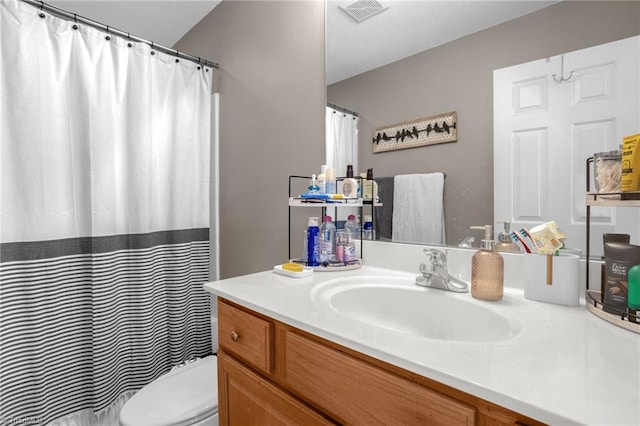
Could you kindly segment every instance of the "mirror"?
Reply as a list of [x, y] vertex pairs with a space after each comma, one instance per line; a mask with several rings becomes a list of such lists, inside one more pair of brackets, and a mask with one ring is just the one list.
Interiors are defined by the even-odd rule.
[[[493, 71], [499, 69], [617, 40], [640, 34], [640, 6], [635, 2], [566, 1], [555, 3], [525, 2], [516, 3], [543, 6], [530, 13], [526, 11], [514, 19], [467, 35], [452, 35], [456, 39], [410, 56], [327, 85], [327, 102], [357, 112], [359, 116], [359, 172], [373, 167], [376, 177], [437, 171], [446, 172], [444, 203], [447, 244], [455, 245], [468, 236], [482, 237], [468, 228], [473, 225], [491, 224], [494, 220], [494, 186]], [[337, 43], [351, 44], [360, 49], [358, 57], [377, 59], [371, 48], [384, 42], [370, 39], [363, 43], [356, 40], [357, 26], [368, 25], [375, 31], [389, 30], [384, 44], [392, 45], [395, 33], [414, 25], [439, 25], [449, 17], [447, 9], [439, 15], [431, 14], [428, 19], [406, 21], [401, 25], [391, 25], [384, 16], [403, 3], [416, 7], [427, 7], [434, 4], [451, 6], [451, 2], [388, 2], [389, 8], [360, 23], [335, 8], [345, 3], [327, 0], [327, 67], [334, 67], [332, 44]], [[456, 142], [373, 154], [372, 136], [376, 128], [456, 111], [458, 138]], [[470, 7], [474, 4], [490, 12], [497, 2], [452, 2]], [[327, 77], [336, 76], [335, 71], [327, 69]], [[338, 27], [347, 25], [349, 30], [334, 31]], [[340, 40], [334, 39], [334, 33], [341, 36]]]

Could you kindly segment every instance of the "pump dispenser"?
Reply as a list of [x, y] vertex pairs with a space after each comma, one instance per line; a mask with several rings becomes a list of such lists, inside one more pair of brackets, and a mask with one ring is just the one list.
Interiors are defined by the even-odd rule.
[[485, 235], [481, 242], [481, 249], [474, 254], [472, 258], [471, 281], [471, 293], [474, 298], [485, 300], [499, 300], [503, 298], [504, 278], [504, 261], [501, 255], [494, 250], [493, 229], [493, 225], [487, 225], [483, 226], [471, 226], [471, 229], [481, 229], [485, 231]]
[[494, 248], [496, 252], [520, 252], [519, 246], [511, 239], [510, 232], [510, 222], [497, 222], [498, 224], [503, 223], [504, 227], [503, 231], [498, 234], [498, 242], [496, 243]]

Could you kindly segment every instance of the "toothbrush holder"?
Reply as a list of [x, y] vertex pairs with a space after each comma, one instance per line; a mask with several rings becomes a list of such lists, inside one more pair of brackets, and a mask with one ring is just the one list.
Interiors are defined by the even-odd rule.
[[572, 254], [561, 254], [557, 256], [552, 256], [537, 254], [524, 254], [524, 295], [527, 299], [561, 305], [570, 306], [579, 306], [580, 288], [579, 282], [580, 270], [580, 257]]

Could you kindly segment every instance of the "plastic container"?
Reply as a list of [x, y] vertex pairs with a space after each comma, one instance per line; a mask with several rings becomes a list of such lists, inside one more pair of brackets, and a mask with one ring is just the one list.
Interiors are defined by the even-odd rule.
[[319, 259], [320, 263], [328, 263], [336, 260], [335, 252], [336, 246], [336, 227], [332, 220], [332, 216], [324, 216], [322, 225], [320, 227]]
[[342, 192], [345, 198], [358, 198], [358, 183], [356, 179], [354, 179], [353, 170], [353, 166], [348, 164], [346, 174], [346, 178], [342, 182]]
[[351, 214], [348, 217], [344, 227], [346, 232], [348, 232], [352, 234], [352, 238], [358, 238], [359, 240], [360, 231], [360, 227], [357, 220], [355, 215]]
[[318, 217], [310, 217], [308, 221], [307, 230], [307, 241], [306, 245], [307, 249], [307, 266], [319, 266], [320, 236], [320, 229], [318, 225]]
[[634, 266], [640, 264], [640, 246], [625, 243], [613, 242], [606, 242], [604, 245], [605, 267], [605, 275], [603, 299], [603, 310], [609, 313], [618, 314], [625, 312], [628, 302], [628, 272]]
[[345, 244], [347, 243], [348, 239], [348, 235], [349, 233], [343, 230], [336, 231], [336, 250], [335, 255], [336, 261], [340, 262], [344, 261]]
[[373, 228], [372, 217], [371, 215], [365, 215], [365, 217], [363, 227], [363, 238], [366, 240], [374, 240], [375, 238], [375, 232]]
[[622, 153], [620, 150], [604, 152], [594, 154], [594, 174], [596, 193], [612, 193], [601, 197], [615, 200], [620, 198], [622, 171], [621, 165]]
[[526, 299], [566, 306], [579, 306], [580, 288], [579, 278], [580, 274], [580, 257], [572, 254], [560, 254], [556, 256], [533, 254], [524, 254], [524, 295]]
[[628, 308], [635, 310], [640, 310], [640, 263], [630, 268], [628, 272]]

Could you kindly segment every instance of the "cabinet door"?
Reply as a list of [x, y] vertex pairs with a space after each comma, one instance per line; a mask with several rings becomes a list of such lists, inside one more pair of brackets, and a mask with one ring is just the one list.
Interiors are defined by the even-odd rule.
[[331, 425], [331, 422], [248, 369], [223, 352], [219, 352], [218, 357], [219, 384], [219, 405], [220, 425], [239, 425], [243, 426], [248, 425]]
[[286, 331], [285, 372], [287, 387], [297, 394], [314, 403], [333, 418], [344, 424], [385, 425], [421, 425], [472, 426], [475, 421], [475, 409], [454, 399], [400, 377], [295, 333]]

